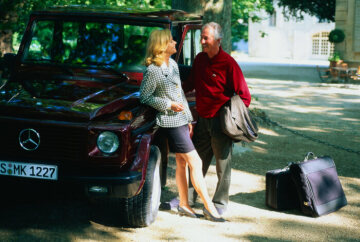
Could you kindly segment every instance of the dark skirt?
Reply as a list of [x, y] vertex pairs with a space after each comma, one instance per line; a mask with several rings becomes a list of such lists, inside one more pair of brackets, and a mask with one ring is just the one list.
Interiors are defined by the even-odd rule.
[[169, 128], [161, 128], [168, 140], [169, 147], [171, 152], [178, 153], [187, 153], [193, 151], [195, 148], [192, 141], [190, 137], [188, 124], [179, 127]]

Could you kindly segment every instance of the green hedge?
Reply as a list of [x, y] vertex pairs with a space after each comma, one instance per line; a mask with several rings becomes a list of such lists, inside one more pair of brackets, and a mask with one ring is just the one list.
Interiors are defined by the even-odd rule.
[[343, 31], [344, 30], [339, 29], [336, 29], [332, 30], [329, 34], [329, 42], [334, 43], [339, 43], [343, 41], [345, 37], [345, 35]]

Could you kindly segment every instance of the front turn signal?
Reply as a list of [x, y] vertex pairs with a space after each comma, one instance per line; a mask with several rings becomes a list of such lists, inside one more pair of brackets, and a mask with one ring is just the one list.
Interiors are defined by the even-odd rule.
[[131, 120], [133, 117], [133, 115], [131, 111], [120, 111], [122, 112], [118, 115], [118, 119], [121, 120]]

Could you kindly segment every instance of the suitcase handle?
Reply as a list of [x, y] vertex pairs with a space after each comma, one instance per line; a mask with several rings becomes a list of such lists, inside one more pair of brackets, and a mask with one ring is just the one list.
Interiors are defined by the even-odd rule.
[[304, 160], [304, 161], [308, 161], [310, 157], [311, 155], [313, 159], [316, 159], [317, 158], [313, 152], [308, 152], [305, 157]]
[[[317, 159], [317, 158], [313, 152], [308, 152], [305, 157], [304, 160], [304, 162], [308, 161], [311, 156], [312, 158], [313, 159]], [[285, 171], [291, 168], [289, 167], [294, 164], [301, 163], [300, 161], [296, 162], [289, 162], [287, 166], [282, 169], [282, 171]]]

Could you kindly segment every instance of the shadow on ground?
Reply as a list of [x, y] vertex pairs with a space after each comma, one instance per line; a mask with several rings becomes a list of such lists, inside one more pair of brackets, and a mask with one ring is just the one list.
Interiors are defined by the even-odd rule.
[[3, 239], [7, 238], [13, 241], [71, 241], [75, 238], [82, 239], [88, 239], [101, 241], [108, 240], [116, 240], [122, 239], [104, 230], [94, 228], [93, 223], [98, 223], [107, 226], [116, 226], [119, 231], [129, 231], [121, 220], [121, 216], [117, 216], [112, 209], [111, 214], [107, 208], [100, 208], [90, 203], [85, 197], [79, 188], [49, 184], [45, 186], [32, 184], [31, 186], [23, 186], [14, 185], [7, 189], [2, 189], [2, 194], [0, 210], [0, 233]]
[[[261, 175], [264, 175], [267, 170], [282, 168], [290, 162], [303, 160], [306, 153], [312, 151], [318, 156], [328, 155], [333, 158], [340, 176], [360, 178], [360, 167], [358, 163], [360, 155], [360, 113], [358, 87], [353, 85], [316, 85], [308, 83], [294, 82], [271, 82], [263, 80], [255, 80], [248, 83], [255, 90], [254, 95], [258, 101], [254, 101], [252, 108], [257, 107], [266, 113], [266, 118], [274, 122], [262, 122], [258, 124], [260, 128], [259, 140], [246, 146], [252, 151], [246, 152], [234, 156], [233, 168]], [[289, 133], [288, 129], [294, 131]]]

